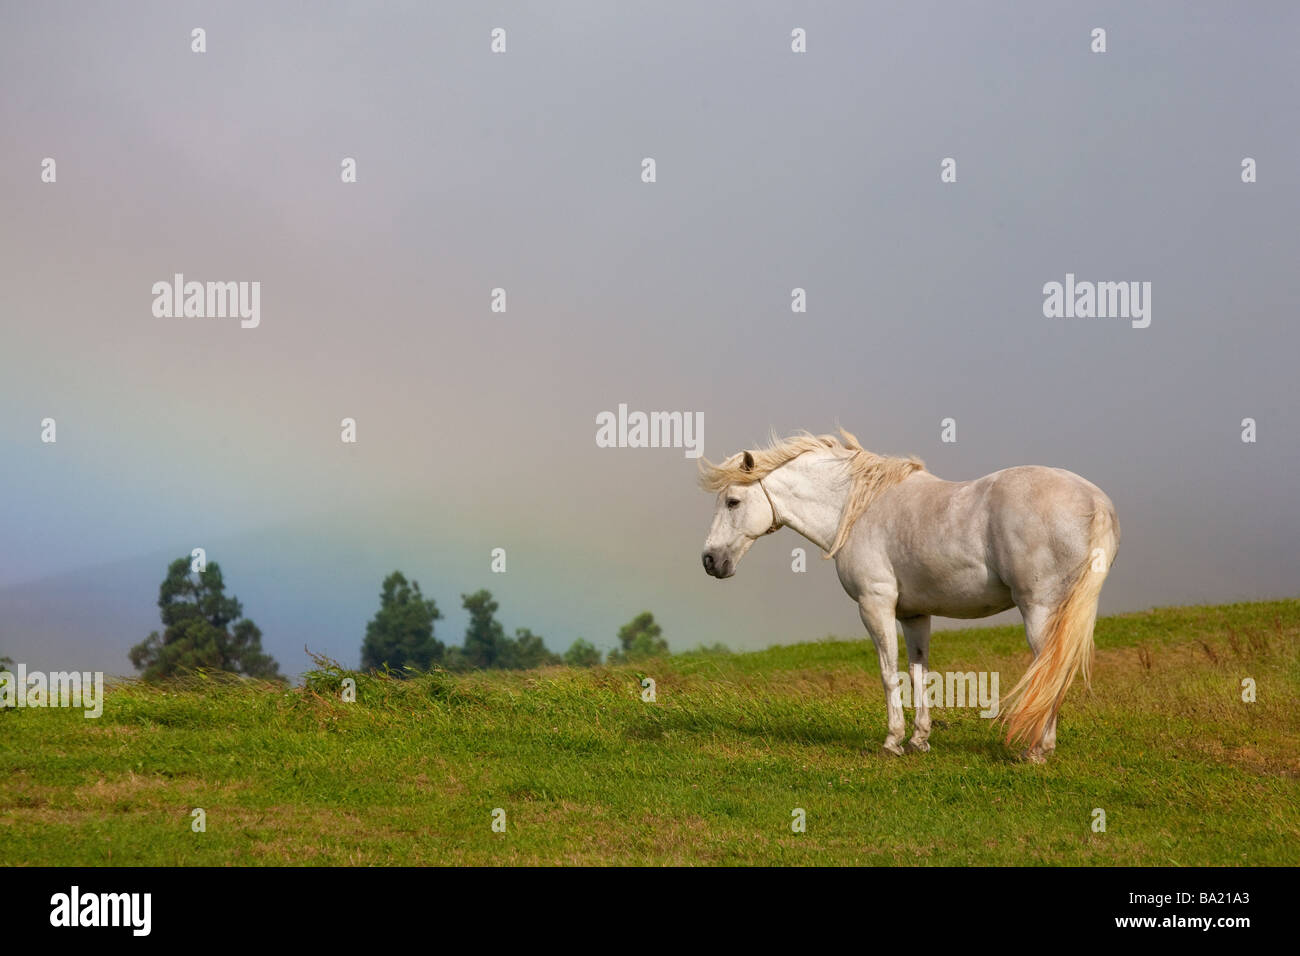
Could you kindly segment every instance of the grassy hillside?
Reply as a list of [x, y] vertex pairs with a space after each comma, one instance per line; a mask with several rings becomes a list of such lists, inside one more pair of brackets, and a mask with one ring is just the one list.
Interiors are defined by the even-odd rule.
[[[1065, 706], [1057, 755], [1044, 767], [1017, 762], [975, 710], [936, 711], [931, 753], [888, 758], [878, 750], [885, 734], [884, 699], [870, 642], [829, 641], [728, 656], [682, 655], [626, 667], [452, 676], [439, 673], [407, 681], [360, 676], [357, 703], [340, 700], [341, 673], [325, 668], [300, 689], [208, 678], [162, 688], [128, 684], [109, 689], [102, 719], [88, 720], [72, 709], [0, 712], [0, 835], [6, 864], [1089, 864], [1300, 864], [1300, 600], [1213, 607], [1162, 609], [1099, 621], [1093, 694], [1076, 685]], [[931, 664], [937, 670], [997, 670], [1004, 695], [1029, 661], [1019, 627], [936, 633]], [[656, 680], [657, 702], [640, 700], [642, 674]], [[1256, 680], [1258, 701], [1241, 702], [1243, 677]], [[206, 810], [206, 833], [191, 832], [191, 810]], [[791, 832], [793, 809], [806, 811], [807, 832]], [[1093, 808], [1106, 811], [1106, 832], [1092, 832]], [[491, 830], [496, 807], [506, 812], [505, 833]]]

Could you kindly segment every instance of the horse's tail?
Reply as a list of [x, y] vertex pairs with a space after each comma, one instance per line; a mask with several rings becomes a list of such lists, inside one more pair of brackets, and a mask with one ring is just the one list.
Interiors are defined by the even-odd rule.
[[1076, 673], [1082, 669], [1085, 685], [1090, 688], [1091, 670], [1094, 649], [1093, 634], [1099, 594], [1118, 547], [1118, 530], [1110, 505], [1098, 504], [1090, 519], [1088, 554], [1065, 597], [1049, 618], [1041, 651], [1005, 699], [1006, 740], [1008, 745], [1020, 739], [1032, 746], [1040, 740], [1045, 730], [1057, 713]]

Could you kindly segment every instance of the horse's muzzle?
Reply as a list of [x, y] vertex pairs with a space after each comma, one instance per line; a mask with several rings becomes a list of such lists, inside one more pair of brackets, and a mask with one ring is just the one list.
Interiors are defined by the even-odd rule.
[[710, 575], [717, 578], [725, 578], [730, 576], [732, 571], [731, 564], [728, 560], [717, 561], [711, 551], [705, 551], [702, 556], [702, 561], [705, 571]]

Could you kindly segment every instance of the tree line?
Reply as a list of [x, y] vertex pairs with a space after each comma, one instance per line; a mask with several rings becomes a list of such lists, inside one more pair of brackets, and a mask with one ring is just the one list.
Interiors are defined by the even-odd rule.
[[[500, 606], [487, 589], [461, 595], [462, 607], [470, 616], [462, 646], [448, 646], [434, 636], [435, 622], [443, 618], [435, 601], [422, 595], [418, 582], [408, 580], [399, 570], [385, 577], [381, 590], [379, 611], [369, 623], [361, 650], [361, 666], [364, 671], [387, 665], [391, 670], [409, 666], [423, 671], [435, 666], [454, 671], [477, 669], [528, 669], [547, 665], [594, 666], [601, 664], [601, 652], [587, 640], [578, 637], [563, 655], [548, 650], [542, 638], [527, 628], [517, 628], [511, 638], [496, 617]], [[608, 653], [608, 663], [625, 662], [634, 658], [669, 654], [662, 630], [650, 612], [643, 612], [619, 630], [620, 646]]]
[[[660, 626], [648, 610], [637, 615], [618, 631], [619, 645], [602, 658], [600, 649], [578, 637], [562, 655], [548, 650], [542, 637], [523, 626], [509, 636], [497, 618], [499, 604], [486, 589], [461, 595], [462, 607], [470, 617], [462, 645], [448, 645], [435, 636], [435, 625], [443, 616], [434, 599], [424, 596], [418, 583], [396, 570], [383, 579], [377, 612], [367, 625], [361, 648], [361, 670], [385, 669], [397, 675], [440, 667], [454, 672], [481, 669], [526, 669], [559, 664], [582, 667], [621, 663], [670, 653]], [[226, 671], [263, 679], [283, 680], [277, 662], [261, 648], [262, 631], [245, 616], [237, 597], [227, 596], [219, 563], [210, 560], [203, 571], [194, 570], [188, 557], [170, 563], [157, 602], [163, 627], [130, 649], [129, 658], [146, 680], [155, 680], [199, 669]], [[700, 650], [725, 654], [721, 644]]]

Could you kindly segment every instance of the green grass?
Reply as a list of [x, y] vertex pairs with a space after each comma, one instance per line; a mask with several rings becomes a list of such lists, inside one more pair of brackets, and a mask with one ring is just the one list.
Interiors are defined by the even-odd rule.
[[[994, 723], [969, 710], [937, 710], [930, 754], [884, 756], [885, 712], [874, 652], [866, 641], [827, 641], [726, 656], [687, 654], [625, 667], [425, 676], [406, 681], [360, 675], [357, 703], [340, 701], [341, 673], [325, 668], [302, 689], [207, 677], [164, 688], [128, 683], [109, 689], [102, 718], [90, 721], [73, 709], [0, 712], [0, 844], [5, 864], [155, 865], [352, 864], [872, 864], [1297, 865], [1300, 861], [1300, 600], [1215, 607], [1162, 609], [1100, 620], [1093, 693], [1073, 688], [1062, 714], [1058, 752], [1045, 767], [1018, 762], [1001, 743]], [[936, 670], [997, 670], [1004, 695], [1029, 660], [1018, 626], [935, 634], [931, 664]], [[640, 700], [642, 674], [657, 681], [657, 702]], [[191, 809], [206, 810], [206, 833], [191, 832]], [[1241, 701], [1243, 677], [1256, 680], [1258, 701]], [[807, 832], [791, 832], [792, 809], [806, 810]], [[493, 808], [506, 810], [506, 832], [491, 830]], [[1092, 830], [1094, 807], [1106, 811], [1106, 832]]]

